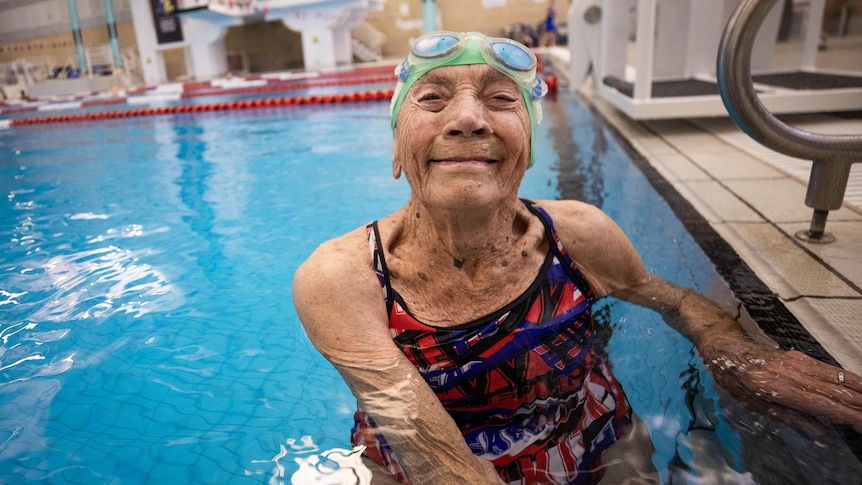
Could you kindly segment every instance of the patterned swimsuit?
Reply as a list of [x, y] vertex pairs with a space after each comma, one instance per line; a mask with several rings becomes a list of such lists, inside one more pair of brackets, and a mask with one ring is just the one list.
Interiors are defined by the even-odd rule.
[[[599, 465], [601, 452], [627, 433], [631, 425], [631, 409], [621, 387], [602, 358], [593, 351], [592, 336], [594, 325], [591, 309], [594, 298], [584, 278], [559, 241], [548, 213], [528, 200], [523, 202], [542, 221], [552, 244], [537, 278], [526, 292], [497, 312], [472, 322], [445, 328], [426, 325], [412, 317], [400, 296], [391, 287], [376, 222], [368, 224], [367, 229], [376, 271], [384, 291], [392, 337], [436, 394], [461, 431], [474, 455], [492, 461], [503, 481], [513, 484], [576, 484], [597, 482], [602, 475]], [[365, 455], [403, 482], [410, 483], [395, 454], [375, 427], [373, 420], [361, 408], [356, 411], [352, 439], [354, 445], [366, 445]]]

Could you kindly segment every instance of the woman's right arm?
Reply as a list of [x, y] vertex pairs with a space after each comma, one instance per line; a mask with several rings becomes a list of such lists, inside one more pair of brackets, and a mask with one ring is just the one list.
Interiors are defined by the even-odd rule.
[[490, 462], [473, 455], [456, 425], [418, 371], [395, 344], [390, 336], [386, 311], [380, 284], [373, 269], [364, 230], [358, 230], [321, 246], [300, 267], [294, 276], [293, 295], [296, 310], [308, 336], [319, 352], [339, 371], [364, 411], [371, 416], [394, 451], [413, 484], [502, 483]]

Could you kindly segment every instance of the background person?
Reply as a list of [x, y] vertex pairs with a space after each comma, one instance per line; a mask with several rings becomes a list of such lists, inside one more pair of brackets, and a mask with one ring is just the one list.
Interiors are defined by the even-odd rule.
[[550, 0], [548, 6], [543, 24], [543, 31], [540, 43], [540, 46], [556, 46], [557, 33], [555, 1], [554, 0]]
[[699, 294], [648, 274], [630, 241], [613, 221], [596, 207], [572, 200], [526, 202], [518, 197], [519, 183], [533, 160], [533, 134], [542, 114], [539, 102], [547, 89], [535, 73], [536, 59], [527, 48], [507, 39], [492, 39], [476, 33], [437, 32], [418, 38], [400, 67], [391, 109], [393, 131], [393, 176], [405, 176], [412, 192], [404, 208], [321, 245], [296, 272], [293, 293], [297, 312], [311, 341], [342, 375], [359, 403], [351, 441], [363, 446], [377, 478], [417, 484], [542, 483], [593, 483], [605, 477], [609, 482], [653, 483], [657, 477], [649, 462], [632, 465], [622, 453], [642, 448], [630, 445], [645, 434], [602, 354], [593, 347], [592, 303], [610, 295], [662, 312], [668, 324], [693, 341], [717, 381], [745, 405], [814, 434], [825, 432], [820, 417], [862, 429], [862, 378], [797, 353], [756, 344], [732, 318]]

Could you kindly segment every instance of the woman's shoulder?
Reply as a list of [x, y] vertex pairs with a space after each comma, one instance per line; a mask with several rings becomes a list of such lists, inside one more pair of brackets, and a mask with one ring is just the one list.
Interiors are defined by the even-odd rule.
[[592, 255], [591, 250], [629, 244], [627, 237], [611, 218], [598, 207], [584, 202], [573, 200], [544, 200], [533, 202], [547, 213], [563, 245], [572, 255], [587, 252], [586, 256]]
[[[356, 228], [349, 232], [324, 242], [317, 247], [303, 264], [315, 270], [333, 270], [329, 273], [334, 273], [336, 269], [341, 268], [357, 270], [364, 276], [364, 270], [373, 269], [373, 256], [370, 244], [370, 237], [380, 238], [382, 234], [387, 234], [395, 232], [403, 225], [403, 211], [397, 211]], [[377, 227], [381, 229], [374, 229], [374, 234], [369, 233], [372, 227]]]
[[307, 336], [318, 351], [343, 372], [350, 374], [360, 369], [382, 369], [391, 368], [391, 363], [405, 357], [393, 343], [389, 332], [387, 311], [380, 284], [373, 269], [371, 252], [368, 243], [366, 227], [364, 226], [321, 244], [297, 270], [294, 276], [292, 291], [294, 307]]
[[[295, 308], [305, 329], [315, 346], [326, 356], [336, 355], [345, 350], [345, 336], [367, 335], [381, 332], [386, 333], [386, 313], [378, 282], [374, 275], [366, 228], [363, 226], [321, 244], [299, 267], [294, 274], [292, 291]], [[361, 319], [352, 318], [360, 315], [366, 317]]]
[[294, 295], [328, 295], [332, 297], [354, 293], [367, 283], [367, 275], [372, 269], [372, 258], [369, 248], [366, 227], [362, 226], [336, 238], [321, 243], [296, 270], [293, 281]]
[[547, 212], [563, 246], [588, 279], [598, 297], [641, 281], [646, 275], [640, 257], [631, 242], [620, 227], [609, 216], [596, 206], [576, 200], [542, 200], [534, 203]]
[[330, 264], [343, 265], [349, 265], [360, 264], [367, 259], [363, 257], [368, 252], [367, 235], [366, 226], [362, 226], [342, 235], [324, 242], [319, 245], [311, 254], [304, 264], [310, 264], [316, 267], [324, 267]]

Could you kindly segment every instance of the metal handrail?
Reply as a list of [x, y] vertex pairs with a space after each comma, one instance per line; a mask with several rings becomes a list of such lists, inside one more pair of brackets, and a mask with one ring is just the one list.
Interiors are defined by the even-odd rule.
[[862, 135], [827, 135], [812, 133], [789, 126], [774, 117], [758, 99], [753, 83], [750, 68], [753, 45], [761, 24], [777, 0], [743, 0], [733, 13], [725, 28], [719, 49], [717, 61], [717, 79], [720, 95], [732, 119], [746, 133], [764, 146], [793, 157], [813, 160], [805, 204], [814, 209], [810, 229], [796, 234], [799, 238], [814, 242], [830, 242], [835, 239], [824, 232], [828, 211], [841, 208], [852, 163], [862, 161]]

